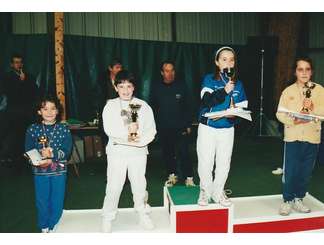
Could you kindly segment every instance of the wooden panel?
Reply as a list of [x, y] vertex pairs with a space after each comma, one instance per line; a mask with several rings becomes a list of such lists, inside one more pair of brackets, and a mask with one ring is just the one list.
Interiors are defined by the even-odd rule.
[[66, 118], [65, 94], [64, 75], [64, 46], [63, 33], [64, 17], [62, 12], [58, 13], [57, 11], [55, 14], [54, 12], [54, 27], [55, 49], [55, 62], [56, 84], [56, 90], [57, 96], [61, 103], [63, 107], [62, 119], [65, 120]]
[[278, 53], [276, 61], [275, 71], [274, 100], [276, 104], [278, 104], [280, 96], [284, 88], [289, 84], [285, 83], [291, 78], [292, 72], [292, 68], [296, 54], [297, 44], [298, 40], [301, 21], [302, 13], [270, 13], [269, 34], [279, 37]]

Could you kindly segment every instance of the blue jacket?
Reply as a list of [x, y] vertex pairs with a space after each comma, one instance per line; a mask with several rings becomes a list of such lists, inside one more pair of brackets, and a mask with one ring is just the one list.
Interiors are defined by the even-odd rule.
[[211, 120], [203, 116], [206, 112], [213, 112], [225, 110], [229, 108], [230, 104], [231, 96], [233, 96], [234, 103], [239, 106], [239, 103], [243, 103], [247, 102], [246, 95], [241, 81], [237, 80], [233, 91], [227, 94], [224, 88], [228, 81], [224, 74], [221, 74], [221, 79], [216, 81], [213, 74], [207, 74], [204, 78], [202, 84], [201, 94], [202, 104], [199, 113], [199, 122], [215, 128], [228, 128], [232, 127], [237, 123], [237, 119], [223, 118], [216, 120]]
[[62, 123], [56, 123], [53, 125], [46, 125], [38, 123], [37, 124], [33, 124], [28, 128], [26, 132], [25, 145], [25, 150], [26, 152], [33, 149], [41, 150], [43, 146], [38, 140], [40, 136], [46, 136], [50, 142], [50, 146], [53, 150], [53, 157], [52, 161], [53, 163], [46, 168], [42, 168], [33, 166], [33, 173], [37, 175], [56, 175], [61, 174], [66, 172], [66, 163], [70, 156], [72, 148], [72, 137], [69, 129], [67, 125]]

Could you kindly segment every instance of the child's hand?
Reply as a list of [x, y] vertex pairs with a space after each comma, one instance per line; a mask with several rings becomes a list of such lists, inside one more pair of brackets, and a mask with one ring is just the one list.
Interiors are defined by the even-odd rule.
[[140, 140], [140, 138], [138, 134], [135, 135], [134, 133], [133, 135], [129, 135], [128, 140], [130, 142], [139, 142]]
[[226, 93], [229, 94], [232, 90], [233, 92], [234, 86], [235, 88], [235, 83], [233, 81], [229, 81], [224, 88]]
[[295, 125], [308, 123], [311, 121], [307, 120], [300, 119], [298, 118], [294, 118], [294, 123]]
[[133, 122], [129, 125], [128, 130], [129, 134], [132, 134], [137, 133], [139, 127], [137, 122]]
[[41, 168], [46, 168], [52, 163], [51, 159], [45, 159], [40, 161], [41, 164], [39, 165], [37, 166]]
[[48, 147], [41, 149], [41, 154], [43, 158], [52, 158], [53, 156], [53, 149], [51, 147]]

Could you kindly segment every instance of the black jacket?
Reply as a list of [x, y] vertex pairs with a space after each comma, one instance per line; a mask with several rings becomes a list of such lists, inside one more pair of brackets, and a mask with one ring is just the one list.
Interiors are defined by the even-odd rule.
[[14, 71], [12, 70], [4, 75], [3, 82], [3, 87], [4, 93], [7, 97], [7, 107], [9, 111], [14, 111], [20, 113], [33, 113], [32, 110], [38, 98], [39, 94], [38, 86], [36, 85], [35, 80], [30, 74], [26, 73], [25, 72], [26, 78], [24, 81], [21, 81], [19, 75]]
[[171, 84], [167, 84], [161, 81], [154, 84], [152, 90], [150, 100], [154, 113], [158, 129], [183, 129], [191, 127], [191, 106], [188, 100], [187, 94], [187, 90], [184, 82], [175, 80]]

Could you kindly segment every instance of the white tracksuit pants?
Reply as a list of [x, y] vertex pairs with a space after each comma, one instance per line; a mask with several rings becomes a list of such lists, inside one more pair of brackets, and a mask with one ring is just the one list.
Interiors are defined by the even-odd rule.
[[[230, 165], [233, 147], [234, 137], [234, 127], [230, 128], [220, 128], [222, 129], [213, 128], [203, 124], [199, 124], [198, 131], [197, 144], [198, 166], [198, 172], [200, 179], [200, 188], [206, 191], [207, 196], [210, 197], [212, 196], [218, 199], [222, 194], [228, 175], [230, 169]], [[213, 177], [212, 172], [216, 162], [215, 177], [213, 182]]]
[[130, 183], [133, 196], [134, 206], [135, 210], [140, 214], [147, 213], [146, 207], [144, 203], [146, 192], [146, 180], [145, 176], [146, 168], [147, 155], [140, 155], [138, 156], [108, 156], [107, 159], [108, 162], [107, 167], [107, 176], [106, 195], [104, 200], [103, 209], [103, 217], [108, 220], [112, 220], [115, 219], [118, 208], [119, 199], [126, 179], [126, 175], [127, 173]]

